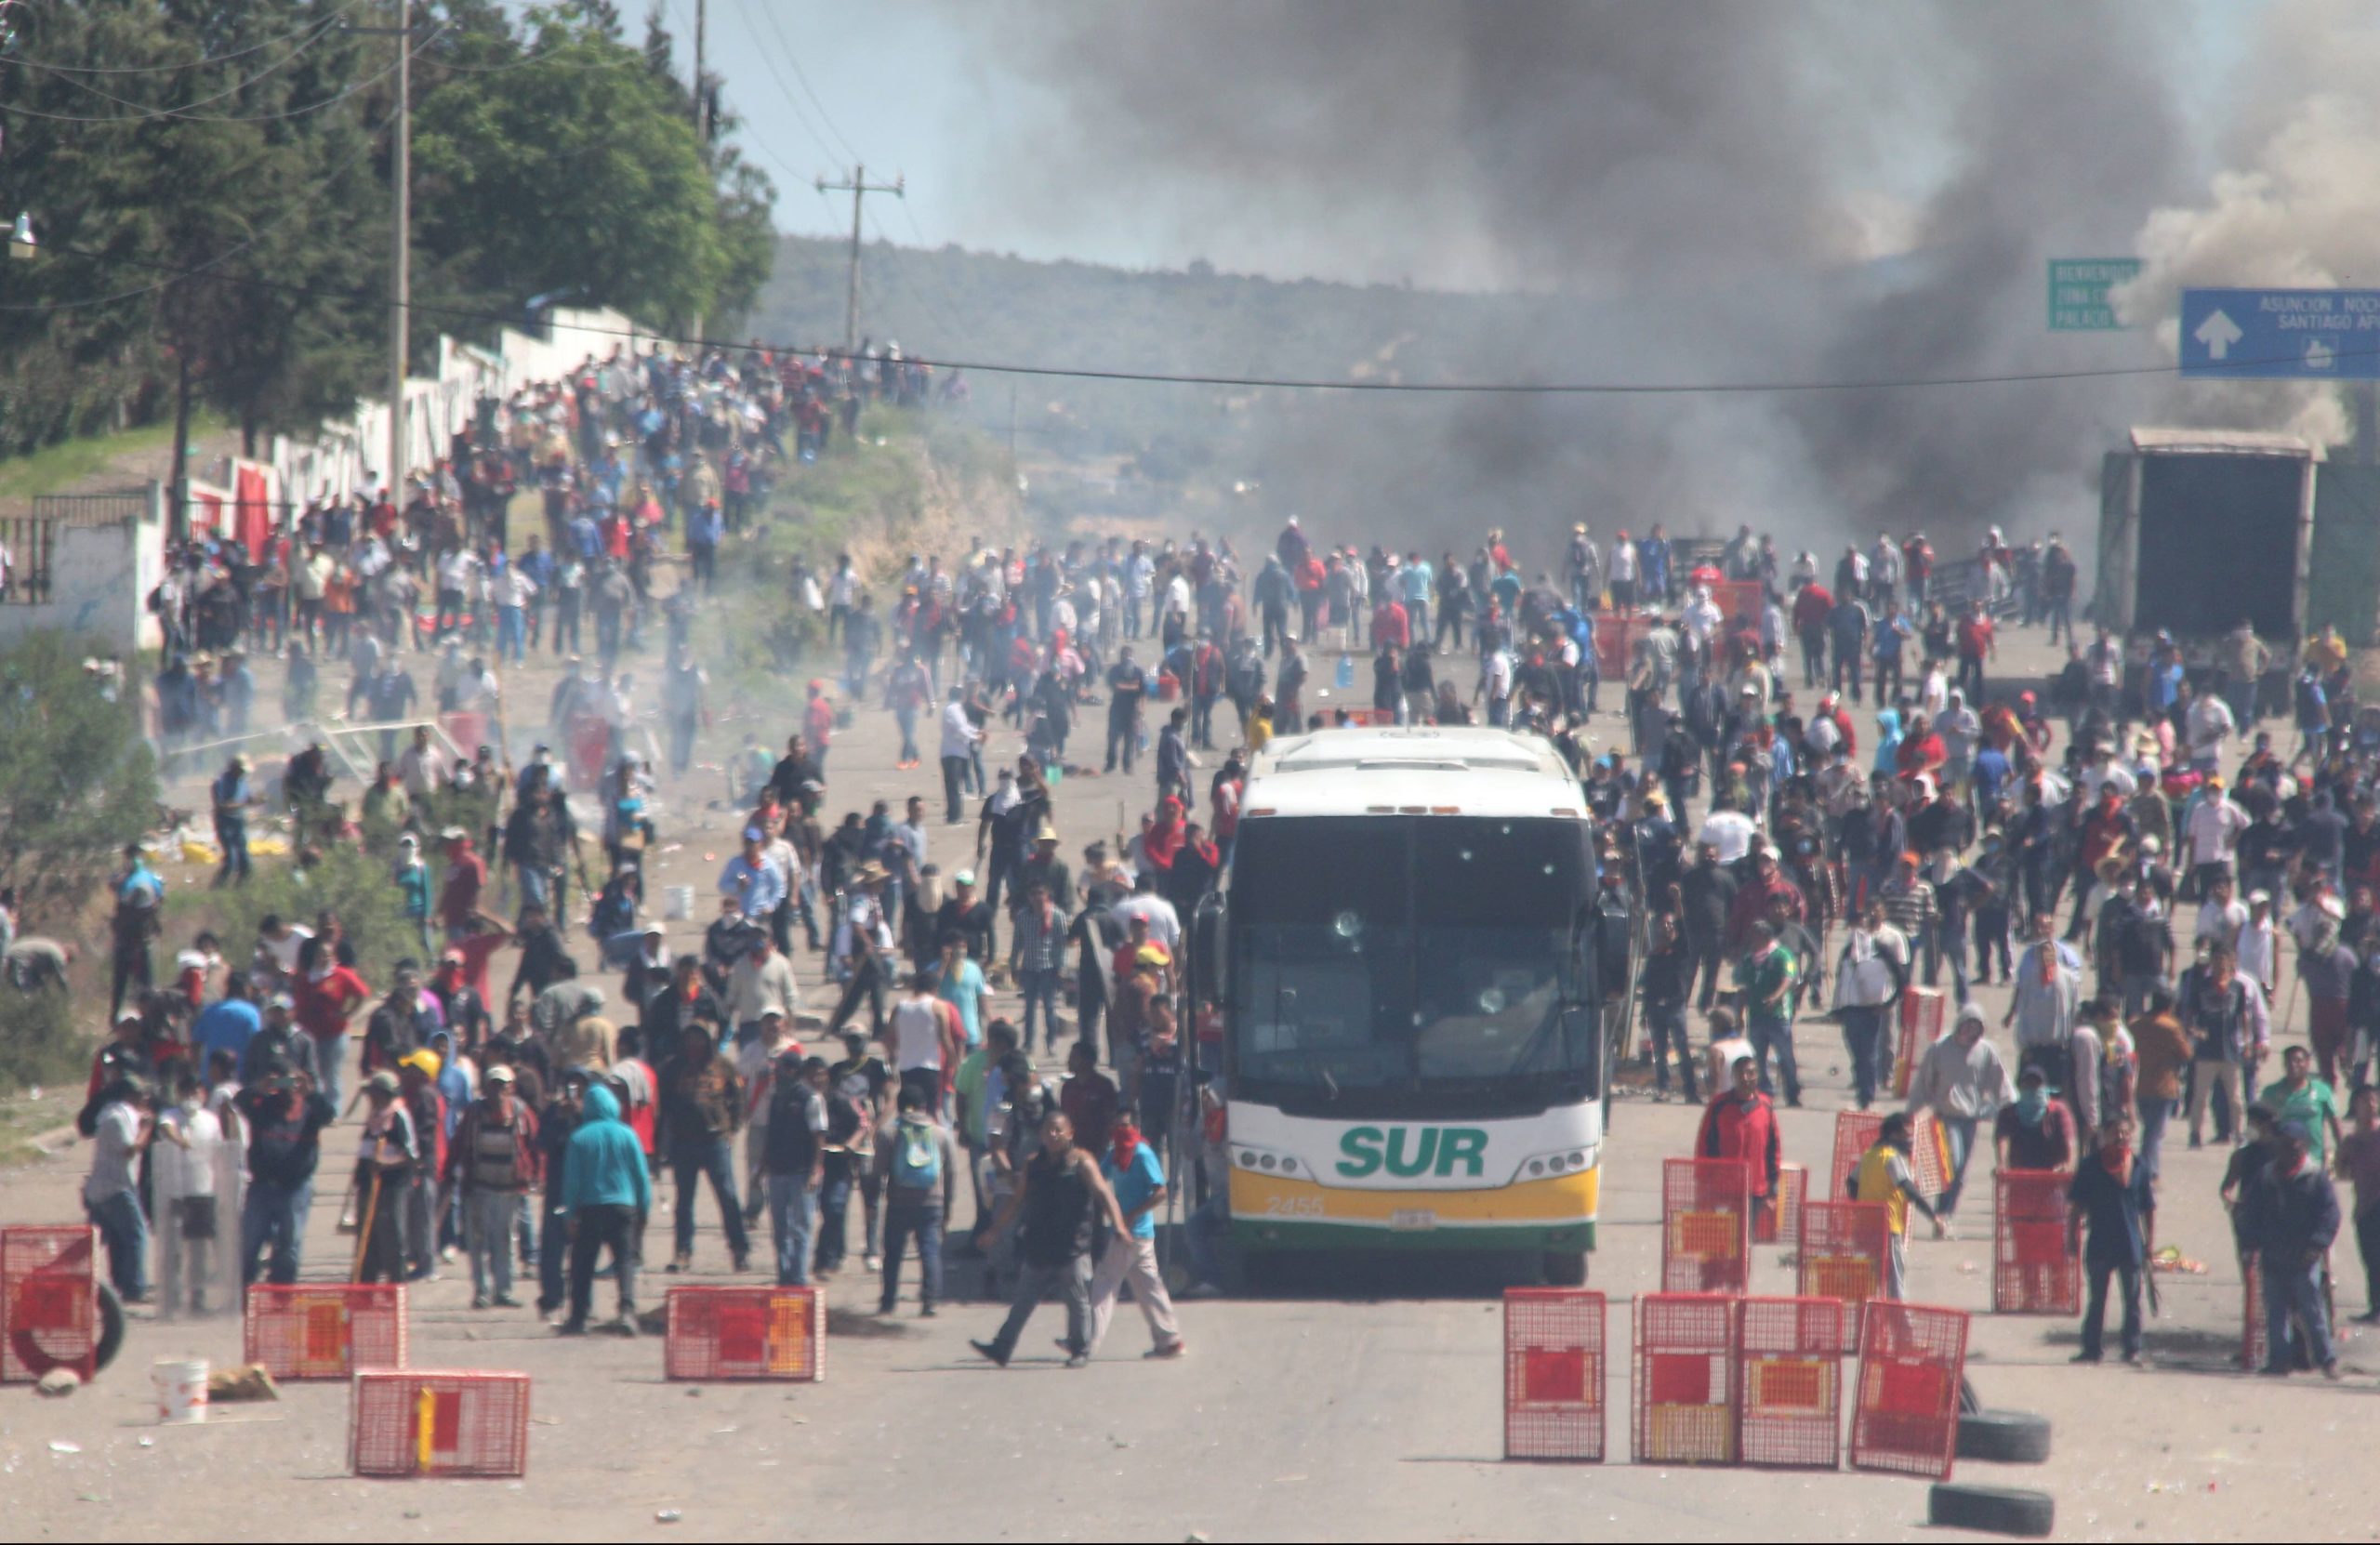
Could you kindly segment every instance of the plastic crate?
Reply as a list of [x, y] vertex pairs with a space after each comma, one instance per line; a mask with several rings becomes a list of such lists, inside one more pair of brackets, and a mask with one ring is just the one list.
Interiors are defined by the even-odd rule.
[[1605, 1401], [1606, 1303], [1603, 1292], [1589, 1289], [1521, 1288], [1507, 1289], [1504, 1298], [1504, 1457], [1510, 1459], [1596, 1462], [1604, 1459], [1606, 1443]]
[[1880, 1301], [1869, 1305], [1862, 1329], [1858, 1385], [1851, 1432], [1850, 1464], [1855, 1469], [1947, 1480], [1952, 1471], [1969, 1316], [1964, 1312]]
[[818, 1288], [740, 1287], [678, 1287], [668, 1290], [664, 1374], [671, 1380], [700, 1381], [751, 1380], [817, 1381], [825, 1377], [826, 1297]]
[[1662, 1289], [1673, 1293], [1741, 1292], [1748, 1284], [1751, 1234], [1750, 1174], [1739, 1161], [1670, 1158], [1663, 1164]]
[[360, 1371], [354, 1376], [350, 1432], [350, 1470], [356, 1476], [459, 1478], [517, 1477], [525, 1473], [531, 1394], [530, 1376], [516, 1372], [402, 1369]]
[[86, 1225], [14, 1225], [0, 1229], [0, 1382], [33, 1382], [52, 1369], [71, 1369], [86, 1381], [98, 1373], [99, 1322], [95, 1274], [98, 1245], [96, 1229]]
[[285, 1286], [257, 1284], [247, 1288], [245, 1311], [245, 1358], [283, 1380], [345, 1379], [361, 1369], [403, 1369], [408, 1362], [406, 1288], [398, 1284], [318, 1284]]
[[1635, 1299], [1633, 1381], [1633, 1459], [1638, 1463], [1726, 1465], [1737, 1462], [1738, 1420], [1736, 1338], [1738, 1327], [1737, 1299], [1719, 1294], [1648, 1294]]
[[1805, 1166], [1780, 1161], [1775, 1193], [1768, 1206], [1754, 1205], [1752, 1215], [1752, 1244], [1777, 1244], [1791, 1249], [1798, 1247], [1801, 1239], [1803, 1208], [1807, 1195], [1807, 1174]]
[[1995, 1177], [1993, 1306], [1994, 1314], [2075, 1315], [2082, 1308], [2082, 1261], [2070, 1247], [2068, 1191], [2069, 1177], [2058, 1171], [2001, 1170]]
[[1738, 1452], [1740, 1463], [1758, 1467], [1834, 1469], [1840, 1467], [1842, 1359], [1847, 1349], [1840, 1303], [1827, 1298], [1747, 1298], [1739, 1301], [1738, 1353], [1739, 1401]]
[[1862, 1310], [1868, 1301], [1882, 1295], [1890, 1237], [1885, 1208], [1882, 1203], [1811, 1202], [1804, 1207], [1802, 1240], [1797, 1258], [1797, 1291], [1802, 1298], [1835, 1301], [1839, 1306], [1842, 1344], [1847, 1348], [1858, 1345]]

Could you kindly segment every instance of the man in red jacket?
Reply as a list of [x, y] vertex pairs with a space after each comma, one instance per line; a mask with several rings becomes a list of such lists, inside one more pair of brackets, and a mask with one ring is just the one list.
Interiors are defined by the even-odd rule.
[[1752, 1056], [1739, 1056], [1732, 1064], [1732, 1088], [1713, 1098], [1707, 1106], [1696, 1144], [1696, 1157], [1707, 1160], [1732, 1159], [1746, 1166], [1750, 1194], [1763, 1212], [1774, 1206], [1782, 1150], [1772, 1102], [1759, 1090], [1757, 1064]]

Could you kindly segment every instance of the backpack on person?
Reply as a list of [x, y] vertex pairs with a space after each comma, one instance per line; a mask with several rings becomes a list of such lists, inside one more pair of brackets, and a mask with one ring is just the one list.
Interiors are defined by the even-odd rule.
[[941, 1146], [937, 1130], [931, 1122], [905, 1117], [897, 1121], [892, 1155], [892, 1184], [899, 1189], [929, 1191], [938, 1186], [941, 1181]]

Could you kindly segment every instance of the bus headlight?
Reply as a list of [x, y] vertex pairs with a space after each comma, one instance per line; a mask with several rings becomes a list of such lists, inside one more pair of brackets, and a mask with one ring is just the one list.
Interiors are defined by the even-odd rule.
[[1292, 1155], [1253, 1146], [1235, 1145], [1233, 1161], [1236, 1167], [1263, 1172], [1288, 1175], [1297, 1173], [1301, 1168], [1298, 1160]]
[[1593, 1146], [1580, 1146], [1534, 1155], [1523, 1161], [1514, 1176], [1515, 1180], [1539, 1179], [1574, 1174], [1593, 1167], [1598, 1156], [1598, 1150]]

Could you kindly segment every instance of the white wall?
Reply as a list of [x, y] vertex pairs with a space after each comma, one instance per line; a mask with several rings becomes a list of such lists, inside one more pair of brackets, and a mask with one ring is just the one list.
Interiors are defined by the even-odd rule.
[[162, 641], [156, 621], [145, 609], [144, 600], [162, 576], [165, 499], [162, 484], [151, 482], [146, 511], [139, 519], [110, 524], [60, 526], [51, 557], [51, 600], [37, 605], [0, 604], [0, 642], [12, 642], [37, 629], [58, 629], [91, 635], [97, 641], [128, 654], [138, 649], [157, 647]]

